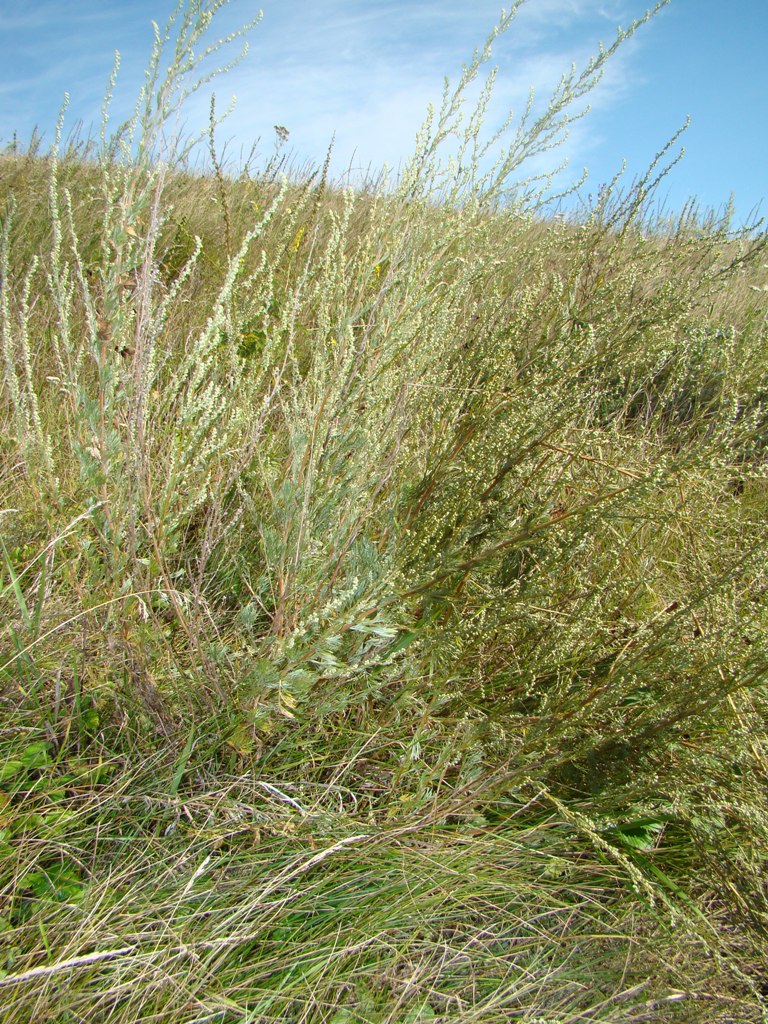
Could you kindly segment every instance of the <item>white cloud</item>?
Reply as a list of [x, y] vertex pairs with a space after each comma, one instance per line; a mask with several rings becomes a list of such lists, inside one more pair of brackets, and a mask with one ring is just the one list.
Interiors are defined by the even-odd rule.
[[[334, 174], [344, 173], [349, 166], [379, 168], [386, 162], [394, 168], [408, 157], [430, 101], [439, 102], [446, 73], [454, 82], [475, 48], [481, 45], [500, 14], [496, 0], [368, 0], [264, 0], [264, 20], [252, 33], [250, 53], [244, 64], [191, 99], [183, 118], [192, 130], [207, 125], [210, 92], [216, 90], [220, 112], [234, 93], [239, 98], [235, 115], [218, 131], [219, 145], [228, 141], [228, 152], [247, 151], [258, 137], [264, 158], [272, 151], [275, 124], [287, 125], [296, 162], [320, 163], [335, 136]], [[80, 1], [67, 5], [68, 24], [49, 45], [54, 55], [37, 76], [18, 77], [2, 91], [7, 111], [0, 121], [0, 134], [8, 135], [10, 118], [34, 117], [32, 91], [47, 91], [52, 108], [46, 127], [51, 129], [64, 87], [73, 93], [72, 119], [97, 120], [115, 46], [122, 51], [122, 68], [114, 106], [115, 122], [130, 114], [151, 40], [149, 16], [162, 22], [173, 1], [159, 11], [143, 0], [134, 9], [90, 6]], [[599, 37], [612, 42], [618, 20], [627, 24], [638, 8], [634, 0], [531, 0], [521, 7], [508, 33], [496, 41], [492, 60], [500, 69], [488, 125], [500, 124], [510, 107], [522, 112], [532, 83], [540, 103], [545, 100], [573, 59], [581, 63], [595, 51]], [[622, 49], [609, 65], [605, 81], [590, 98], [596, 107], [614, 105], [634, 82], [632, 46]], [[569, 155], [576, 174], [597, 137], [587, 121], [578, 123], [560, 153], [535, 160], [532, 170], [541, 171]], [[62, 16], [62, 5], [45, 0], [12, 20], [20, 38], [36, 38], [38, 25], [59, 26]], [[217, 36], [236, 26], [245, 13], [240, 3], [222, 11]]]

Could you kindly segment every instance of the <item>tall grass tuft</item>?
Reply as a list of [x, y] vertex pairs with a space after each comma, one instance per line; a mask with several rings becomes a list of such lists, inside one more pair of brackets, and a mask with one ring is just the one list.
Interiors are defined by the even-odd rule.
[[[209, 67], [256, 22], [205, 48], [225, 1], [189, 0], [156, 32], [145, 85], [129, 122], [110, 131], [111, 76], [97, 143], [65, 146], [63, 112], [49, 153], [13, 144], [0, 158], [0, 339], [2, 343], [0, 566], [0, 999], [4, 1021], [348, 1024], [764, 1021], [766, 1012], [766, 675], [767, 233], [687, 208], [675, 220], [653, 215], [654, 191], [677, 159], [675, 134], [642, 177], [627, 187], [619, 177], [579, 214], [559, 216], [551, 177], [528, 174], [525, 162], [558, 145], [613, 53], [665, 4], [636, 21], [582, 69], [566, 73], [545, 107], [485, 134], [493, 71], [467, 113], [465, 101], [521, 4], [515, 3], [426, 120], [404, 173], [348, 188], [333, 180], [329, 165], [291, 174], [281, 137], [264, 167], [231, 170], [219, 154], [216, 103], [200, 136], [178, 136], [180, 105], [219, 72]], [[191, 167], [195, 145], [208, 151], [209, 174]]]

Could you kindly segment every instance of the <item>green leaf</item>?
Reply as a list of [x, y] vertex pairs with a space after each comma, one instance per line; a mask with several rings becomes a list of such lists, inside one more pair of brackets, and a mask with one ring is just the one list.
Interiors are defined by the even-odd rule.
[[22, 761], [16, 760], [10, 760], [0, 767], [0, 783], [2, 783], [18, 774], [19, 771], [26, 767]]
[[22, 616], [25, 626], [29, 628], [32, 622], [28, 607], [19, 583], [19, 578], [15, 572], [7, 550], [1, 538], [0, 538], [6, 569], [8, 573], [11, 587], [13, 591], [17, 606]]
[[402, 634], [395, 642], [392, 646], [387, 649], [387, 654], [391, 656], [406, 648], [412, 643], [419, 638], [419, 632], [415, 631], [410, 631]]
[[435, 1020], [435, 1014], [432, 1008], [427, 1004], [420, 1007], [414, 1007], [410, 1009], [403, 1020], [403, 1024], [424, 1024], [426, 1022]]
[[30, 744], [25, 748], [21, 755], [21, 760], [24, 766], [30, 769], [35, 769], [44, 767], [50, 763], [49, 748], [49, 744], [44, 741], [38, 741]]
[[58, 902], [69, 902], [74, 901], [82, 897], [85, 886], [74, 868], [65, 864], [53, 866], [47, 869], [31, 873], [25, 878], [26, 887], [31, 890], [35, 897], [39, 899], [52, 899]]

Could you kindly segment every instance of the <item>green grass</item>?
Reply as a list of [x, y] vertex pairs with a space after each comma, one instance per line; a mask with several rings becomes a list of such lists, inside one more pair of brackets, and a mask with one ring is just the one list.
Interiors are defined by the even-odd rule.
[[162, 151], [162, 126], [194, 84], [183, 64], [219, 5], [193, 3], [179, 10], [179, 57], [164, 80], [158, 48], [132, 124], [85, 147], [9, 148], [0, 159], [0, 388], [0, 999], [3, 1021], [348, 1024], [765, 1021], [767, 1007], [766, 608], [768, 397], [767, 236], [688, 209], [674, 222], [653, 217], [653, 188], [675, 160], [673, 139], [643, 180], [603, 191], [597, 206], [569, 219], [553, 215], [545, 181], [523, 182], [522, 158], [555, 145], [605, 61], [566, 82], [542, 118], [497, 139], [498, 169], [477, 160], [483, 108], [460, 124], [459, 101], [488, 56], [482, 51], [426, 126], [403, 176], [342, 190], [323, 169], [292, 173], [281, 149], [258, 173], [221, 167], [212, 107], [208, 173], [192, 170], [186, 145]]

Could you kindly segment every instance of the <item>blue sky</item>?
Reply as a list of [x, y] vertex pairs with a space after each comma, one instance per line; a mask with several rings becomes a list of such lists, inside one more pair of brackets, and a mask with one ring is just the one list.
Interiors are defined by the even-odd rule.
[[[238, 108], [218, 133], [233, 160], [260, 138], [258, 149], [266, 158], [273, 147], [275, 123], [288, 127], [294, 160], [321, 162], [332, 136], [336, 135], [334, 169], [398, 166], [408, 156], [429, 100], [439, 101], [445, 74], [454, 79], [499, 16], [498, 0], [261, 0], [235, 0], [222, 14], [217, 36], [263, 9], [264, 19], [250, 36], [251, 50], [242, 66], [212, 84], [187, 107], [186, 121], [190, 128], [206, 125], [210, 92], [215, 90], [220, 110], [235, 93]], [[592, 192], [627, 160], [627, 178], [641, 172], [689, 114], [692, 122], [684, 138], [685, 156], [658, 193], [671, 212], [695, 195], [703, 207], [719, 207], [735, 192], [737, 219], [743, 222], [757, 205], [768, 215], [768, 75], [764, 72], [768, 37], [768, 0], [674, 0], [617, 54], [591, 100], [593, 108], [550, 163], [569, 157], [569, 181], [588, 167]], [[50, 141], [64, 91], [71, 95], [66, 125], [96, 123], [115, 48], [121, 52], [121, 72], [114, 104], [115, 119], [127, 115], [140, 85], [151, 41], [151, 18], [163, 23], [174, 6], [173, 0], [0, 0], [0, 140], [27, 140], [36, 124]], [[584, 61], [601, 40], [610, 44], [617, 28], [645, 12], [646, 0], [527, 0], [507, 34], [495, 44], [493, 61], [500, 69], [490, 120], [524, 104], [529, 85], [543, 98], [571, 63]], [[533, 170], [543, 170], [547, 161], [537, 160]]]

